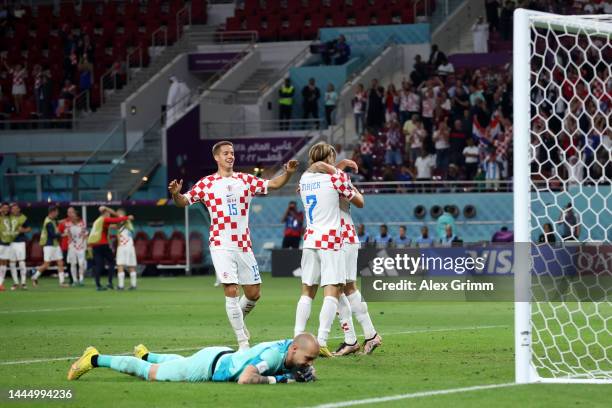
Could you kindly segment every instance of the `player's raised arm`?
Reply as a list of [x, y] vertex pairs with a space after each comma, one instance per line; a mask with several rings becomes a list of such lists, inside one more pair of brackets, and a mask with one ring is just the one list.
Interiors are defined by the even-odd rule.
[[293, 174], [297, 171], [299, 162], [296, 160], [291, 160], [284, 165], [284, 172], [280, 175], [272, 179], [268, 183], [268, 189], [274, 190], [282, 188], [290, 179]]
[[189, 203], [186, 197], [181, 194], [182, 184], [183, 186], [183, 180], [178, 181], [175, 179], [169, 183], [168, 189], [172, 196], [174, 202], [177, 207], [186, 207]]

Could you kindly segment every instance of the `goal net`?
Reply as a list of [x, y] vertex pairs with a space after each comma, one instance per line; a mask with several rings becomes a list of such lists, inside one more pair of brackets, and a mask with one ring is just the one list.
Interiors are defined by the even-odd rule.
[[612, 383], [612, 252], [609, 247], [612, 234], [611, 156], [612, 126], [612, 16], [562, 16], [517, 9], [514, 21], [513, 90], [514, 98], [514, 194], [515, 252], [515, 333], [517, 382], [575, 382]]

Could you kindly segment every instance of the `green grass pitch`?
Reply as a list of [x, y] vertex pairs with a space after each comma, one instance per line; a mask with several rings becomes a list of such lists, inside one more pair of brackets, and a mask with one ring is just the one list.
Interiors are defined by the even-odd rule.
[[[370, 303], [369, 307], [374, 324], [383, 337], [383, 346], [370, 356], [355, 356], [325, 360], [319, 359], [315, 364], [319, 379], [316, 383], [266, 386], [240, 386], [236, 384], [204, 383], [151, 383], [106, 369], [95, 369], [74, 383], [66, 381], [66, 373], [73, 357], [78, 356], [87, 345], [95, 345], [101, 352], [111, 354], [129, 353], [136, 344], [143, 342], [153, 351], [177, 353], [187, 355], [207, 345], [232, 345], [235, 340], [226, 317], [222, 290], [214, 287], [212, 277], [142, 278], [137, 292], [94, 292], [90, 280], [85, 288], [59, 289], [55, 279], [42, 279], [40, 287], [24, 292], [0, 292], [0, 406], [113, 407], [307, 407], [327, 403], [482, 385], [513, 382], [513, 305], [509, 303]], [[517, 407], [610, 407], [610, 385], [526, 385], [442, 395], [426, 396], [361, 406], [467, 407], [476, 406]], [[253, 343], [290, 337], [293, 330], [295, 306], [299, 296], [299, 282], [295, 279], [274, 279], [264, 274], [262, 298], [247, 320]], [[8, 389], [72, 389], [74, 398], [70, 401], [14, 402], [7, 400]], [[321, 299], [314, 303], [309, 329], [316, 332]], [[340, 331], [335, 323], [330, 346], [335, 347], [340, 341]]]

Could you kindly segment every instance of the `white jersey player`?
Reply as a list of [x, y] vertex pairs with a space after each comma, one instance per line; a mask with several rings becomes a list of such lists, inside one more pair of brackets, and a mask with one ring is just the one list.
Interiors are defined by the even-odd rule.
[[68, 236], [68, 243], [67, 262], [70, 266], [70, 271], [73, 281], [73, 285], [83, 286], [86, 267], [86, 260], [87, 240], [88, 232], [84, 221], [79, 216], [74, 208], [70, 207], [68, 211], [68, 217], [64, 224], [64, 234]]
[[[118, 234], [118, 245], [116, 255], [116, 261], [118, 277], [118, 290], [124, 290], [125, 280], [125, 270], [128, 270], [130, 277], [130, 285], [129, 290], [135, 290], [137, 286], [137, 273], [136, 269], [137, 265], [137, 260], [134, 242], [134, 228], [131, 220], [127, 220], [119, 225]], [[124, 209], [118, 209], [116, 213], [118, 216], [123, 217], [127, 215]]]
[[[305, 231], [301, 264], [302, 274], [302, 293], [296, 309], [296, 321], [294, 331], [296, 335], [304, 332], [310, 313], [313, 300], [319, 285], [324, 288], [324, 299], [319, 318], [319, 328], [317, 338], [320, 345], [320, 355], [326, 357], [332, 356], [327, 346], [327, 339], [338, 308], [338, 299], [342, 293], [346, 278], [344, 263], [343, 243], [339, 203], [341, 198], [350, 201], [359, 207], [363, 207], [363, 196], [351, 186], [348, 178], [345, 173], [338, 171], [333, 174], [315, 172], [310, 169], [301, 176], [299, 187], [303, 205], [306, 210], [307, 227]], [[317, 143], [310, 148], [309, 155], [310, 164], [318, 162], [334, 163], [336, 156], [334, 148], [326, 143]]]
[[[244, 323], [244, 318], [254, 307], [260, 296], [261, 278], [256, 260], [252, 251], [248, 221], [250, 203], [255, 195], [266, 194], [268, 190], [278, 189], [285, 185], [297, 168], [298, 164], [297, 160], [290, 160], [284, 167], [284, 173], [271, 180], [265, 180], [249, 174], [234, 172], [234, 153], [233, 144], [228, 141], [220, 141], [213, 146], [212, 153], [218, 167], [217, 172], [201, 179], [184, 195], [180, 193], [183, 181], [172, 180], [169, 186], [169, 190], [176, 205], [182, 207], [201, 202], [207, 207], [211, 221], [209, 240], [211, 255], [217, 279], [223, 285], [226, 301], [226, 310], [228, 318], [237, 338], [240, 349], [249, 348], [249, 335]], [[243, 288], [244, 296], [240, 297], [239, 285]]]

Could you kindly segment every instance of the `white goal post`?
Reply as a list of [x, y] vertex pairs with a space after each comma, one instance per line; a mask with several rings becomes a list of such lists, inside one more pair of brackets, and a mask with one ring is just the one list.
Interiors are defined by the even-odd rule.
[[[565, 298], [550, 300], [534, 296], [534, 287], [543, 283], [533, 269], [532, 248], [546, 224], [553, 227], [551, 235], [558, 241], [573, 241], [574, 246], [598, 244], [609, 245], [612, 234], [612, 196], [609, 170], [611, 165], [612, 109], [609, 94], [612, 81], [612, 15], [586, 16], [563, 16], [517, 9], [514, 14], [513, 53], [513, 134], [515, 270], [515, 379], [517, 383], [593, 383], [612, 384], [612, 305], [608, 280], [598, 281], [605, 296], [590, 300]], [[609, 268], [602, 273], [612, 277], [612, 272]], [[550, 281], [557, 282], [553, 272]], [[565, 218], [571, 211], [574, 218]]]

